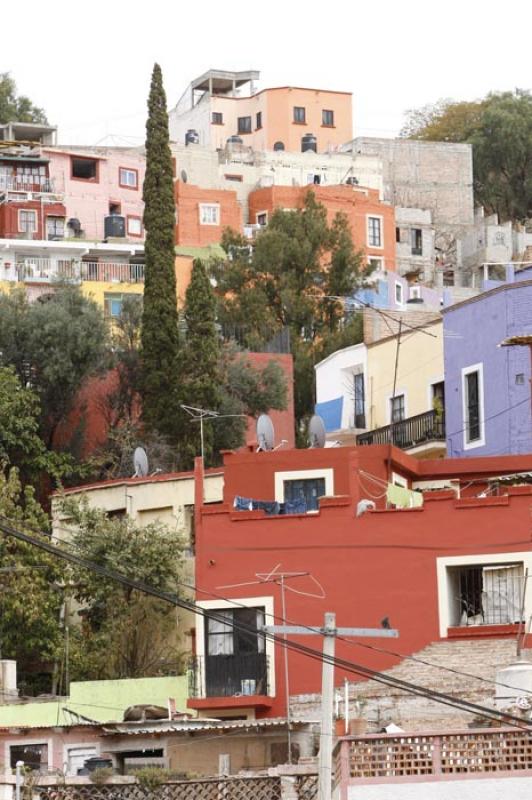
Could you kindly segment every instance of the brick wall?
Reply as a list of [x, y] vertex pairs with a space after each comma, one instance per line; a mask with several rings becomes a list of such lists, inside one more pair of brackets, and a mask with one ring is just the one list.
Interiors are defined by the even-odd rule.
[[[237, 199], [236, 192], [230, 190], [214, 189], [204, 189], [178, 180], [175, 184], [175, 197], [177, 214], [176, 235], [175, 244], [185, 246], [204, 246], [220, 242], [224, 228], [229, 227], [242, 232], [242, 211]], [[200, 223], [200, 204], [219, 205], [219, 225]]]

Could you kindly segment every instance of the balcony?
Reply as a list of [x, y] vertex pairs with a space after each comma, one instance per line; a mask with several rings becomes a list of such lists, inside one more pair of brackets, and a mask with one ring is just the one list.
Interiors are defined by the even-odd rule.
[[45, 176], [35, 175], [21, 176], [23, 177], [0, 175], [0, 192], [46, 193], [54, 193], [55, 189], [53, 180]]
[[36, 257], [19, 259], [16, 264], [17, 280], [23, 282], [58, 282], [62, 281], [73, 282], [90, 281], [116, 283], [144, 283], [144, 264], [134, 264], [111, 262], [82, 262], [66, 259], [53, 259]]
[[401, 449], [416, 452], [438, 450], [445, 446], [445, 417], [432, 410], [356, 436], [356, 445], [372, 445], [393, 444]]
[[249, 707], [268, 707], [273, 703], [269, 697], [268, 656], [264, 653], [253, 652], [247, 654], [206, 656], [196, 657], [191, 660], [189, 671], [189, 705], [194, 708], [209, 708], [234, 706]]

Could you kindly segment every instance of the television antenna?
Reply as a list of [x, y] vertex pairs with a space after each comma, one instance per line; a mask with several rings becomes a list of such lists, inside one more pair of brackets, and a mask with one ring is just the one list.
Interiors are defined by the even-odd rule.
[[203, 425], [205, 420], [213, 420], [229, 418], [246, 418], [247, 415], [243, 414], [220, 414], [219, 412], [192, 406], [181, 404], [181, 408], [191, 417], [191, 422], [200, 422], [201, 454], [202, 461], [204, 461], [204, 429]]
[[325, 426], [323, 420], [319, 415], [316, 414], [311, 417], [309, 425], [308, 440], [310, 448], [323, 448], [325, 444], [326, 434]]
[[149, 464], [147, 454], [143, 447], [137, 447], [134, 452], [133, 459], [134, 473], [133, 477], [147, 477], [149, 470]]
[[262, 414], [257, 418], [256, 429], [256, 434], [258, 445], [256, 452], [270, 451], [274, 449], [274, 427], [271, 418], [266, 414]]

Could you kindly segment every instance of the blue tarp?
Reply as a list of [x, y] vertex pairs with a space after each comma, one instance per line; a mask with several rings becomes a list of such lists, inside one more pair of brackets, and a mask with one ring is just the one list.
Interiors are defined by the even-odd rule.
[[343, 396], [332, 400], [316, 404], [315, 409], [315, 413], [320, 415], [324, 421], [326, 432], [332, 432], [341, 429], [342, 422], [343, 400]]

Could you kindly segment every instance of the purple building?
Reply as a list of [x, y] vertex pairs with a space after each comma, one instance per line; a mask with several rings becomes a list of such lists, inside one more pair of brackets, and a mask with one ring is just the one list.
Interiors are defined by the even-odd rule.
[[532, 453], [531, 347], [527, 345], [503, 344], [513, 337], [526, 337], [532, 335], [532, 279], [523, 280], [521, 275], [519, 281], [502, 284], [468, 300], [443, 309], [444, 339], [446, 436], [448, 456], [457, 457]]

